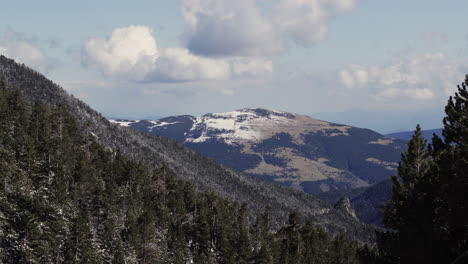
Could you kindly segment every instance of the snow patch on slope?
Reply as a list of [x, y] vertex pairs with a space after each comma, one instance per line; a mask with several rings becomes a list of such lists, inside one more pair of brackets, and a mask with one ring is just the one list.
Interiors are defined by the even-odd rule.
[[293, 122], [293, 115], [284, 112], [276, 111], [272, 111], [261, 109], [246, 108], [241, 110], [229, 112], [208, 114], [201, 117], [196, 120], [192, 128], [186, 141], [194, 143], [200, 143], [215, 138], [223, 141], [228, 144], [233, 144], [245, 141], [252, 141], [257, 142], [264, 138], [262, 131], [268, 128], [283, 126], [286, 124]]
[[117, 124], [124, 127], [129, 127], [131, 124], [139, 122], [141, 120], [131, 120], [115, 119], [109, 119], [110, 122], [116, 124]]
[[187, 137], [186, 142], [199, 143], [214, 139], [229, 144], [242, 144], [247, 142], [254, 143], [258, 143], [279, 133], [287, 133], [291, 135], [296, 144], [303, 144], [303, 135], [312, 132], [321, 132], [329, 136], [348, 135], [347, 130], [350, 127], [336, 125], [305, 116], [293, 114], [286, 112], [256, 108], [246, 108], [240, 110], [229, 112], [208, 114], [201, 117], [197, 118]]
[[153, 128], [167, 126], [167, 125], [171, 125], [179, 123], [180, 122], [167, 122], [161, 121], [163, 122], [153, 121], [147, 121], [153, 124], [155, 125], [149, 127], [149, 129], [151, 129], [152, 131]]

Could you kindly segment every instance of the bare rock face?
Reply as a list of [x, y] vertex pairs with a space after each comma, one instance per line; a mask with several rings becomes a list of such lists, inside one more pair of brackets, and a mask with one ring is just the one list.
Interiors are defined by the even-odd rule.
[[356, 213], [353, 207], [349, 198], [345, 196], [346, 197], [341, 198], [334, 206], [334, 209], [339, 210], [346, 213], [350, 215], [357, 220], [358, 220]]

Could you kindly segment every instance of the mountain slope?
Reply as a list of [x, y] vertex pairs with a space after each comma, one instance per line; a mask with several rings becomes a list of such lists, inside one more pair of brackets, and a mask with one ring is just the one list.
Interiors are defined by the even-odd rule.
[[339, 210], [334, 210], [329, 206], [317, 199], [300, 192], [278, 185], [262, 181], [254, 177], [240, 173], [222, 166], [216, 162], [197, 153], [179, 143], [167, 138], [151, 136], [141, 132], [112, 124], [108, 120], [81, 101], [69, 95], [61, 88], [38, 73], [3, 56], [0, 56], [0, 79], [4, 80], [8, 88], [15, 87], [19, 88], [29, 103], [42, 103], [50, 105], [64, 104], [70, 109], [71, 113], [78, 121], [80, 133], [94, 136], [97, 142], [114, 152], [120, 151], [126, 157], [146, 164], [149, 168], [158, 169], [165, 163], [176, 175], [182, 179], [191, 181], [199, 191], [213, 191], [228, 199], [247, 204], [253, 212], [260, 213], [268, 204], [272, 209], [272, 213], [277, 222], [284, 221], [287, 214], [292, 210], [296, 210], [305, 215], [314, 215], [318, 224], [327, 230], [335, 233], [342, 232], [361, 241], [369, 241], [373, 236], [372, 232], [349, 215]]
[[206, 114], [198, 118], [190, 116], [179, 116], [169, 117], [155, 121], [145, 120], [140, 121], [122, 120], [111, 120], [121, 125], [131, 127], [148, 133], [172, 138], [218, 161], [227, 166], [264, 179], [277, 182], [314, 194], [331, 191], [340, 191], [367, 186], [388, 178], [396, 173], [396, 169], [401, 153], [406, 147], [403, 141], [386, 137], [370, 130], [326, 122], [306, 116], [279, 111], [275, 111], [258, 108], [247, 108], [231, 112]]
[[[311, 256], [308, 252], [319, 252], [323, 263], [350, 261], [358, 264], [358, 244], [338, 237], [333, 238], [296, 213], [291, 213], [286, 224], [276, 232], [272, 231], [271, 217], [267, 210], [258, 217], [255, 222], [247, 220], [250, 214], [246, 206], [222, 198], [211, 192], [197, 193], [189, 182], [175, 178], [173, 173], [167, 167], [151, 172], [143, 164], [127, 160], [122, 155], [114, 154], [95, 142], [94, 136], [77, 133], [77, 124], [64, 106], [50, 107], [42, 104], [28, 105], [23, 99], [18, 89], [7, 90], [0, 80], [0, 191], [0, 263], [185, 263], [203, 264], [210, 263], [247, 263], [254, 258], [257, 262], [284, 263], [291, 253], [283, 245], [299, 242], [297, 247], [306, 249], [295, 255], [301, 260]], [[340, 210], [352, 214], [352, 208], [345, 201], [338, 205]]]
[[337, 203], [341, 197], [348, 197], [352, 206], [354, 209], [358, 218], [363, 222], [374, 225], [383, 226], [383, 212], [382, 208], [392, 197], [392, 179], [387, 179], [373, 185], [366, 187], [357, 188], [347, 192], [332, 192], [319, 194], [318, 197], [332, 205]]

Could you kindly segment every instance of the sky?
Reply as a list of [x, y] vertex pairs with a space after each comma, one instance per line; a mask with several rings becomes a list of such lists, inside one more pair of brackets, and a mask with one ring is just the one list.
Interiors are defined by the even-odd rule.
[[0, 21], [0, 53], [27, 65], [44, 74], [72, 94], [109, 117], [150, 118], [187, 114], [198, 116], [206, 113], [230, 111], [247, 107], [260, 107], [308, 115], [330, 121], [369, 128], [384, 133], [413, 129], [418, 122], [426, 129], [441, 127], [444, 105], [468, 72], [468, 30], [465, 17], [468, 4], [466, 0], [236, 0], [154, 0], [126, 1], [122, 0], [80, 1], [47, 0], [43, 1], [16, 0], [2, 2], [2, 17]]

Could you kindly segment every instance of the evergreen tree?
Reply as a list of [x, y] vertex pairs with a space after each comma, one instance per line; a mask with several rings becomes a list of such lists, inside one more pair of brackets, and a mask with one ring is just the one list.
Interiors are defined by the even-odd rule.
[[292, 212], [289, 216], [286, 226], [279, 231], [279, 256], [277, 256], [277, 263], [285, 263], [296, 264], [303, 263], [303, 246], [302, 237], [300, 231], [302, 223], [302, 219], [301, 215], [297, 212]]
[[467, 261], [465, 254], [468, 249], [468, 199], [466, 193], [468, 186], [468, 91], [468, 75], [464, 83], [458, 87], [458, 91], [455, 96], [450, 98], [445, 109], [444, 127], [443, 134], [445, 138], [445, 142], [435, 135], [431, 146], [427, 149], [418, 126], [412, 140], [409, 144], [407, 153], [403, 155], [399, 168], [399, 178], [394, 178], [394, 184], [392, 200], [385, 208], [385, 224], [394, 230], [378, 234], [378, 247], [382, 263], [450, 263]]
[[443, 134], [445, 138], [444, 144], [438, 144], [438, 148], [434, 147], [434, 155], [435, 164], [434, 173], [439, 192], [438, 199], [436, 199], [435, 210], [437, 213], [434, 220], [436, 237], [440, 242], [440, 256], [450, 256], [449, 260], [454, 260], [464, 254], [468, 249], [468, 197], [465, 192], [468, 188], [468, 93], [467, 89], [468, 83], [468, 75], [464, 82], [459, 86], [455, 96], [450, 98], [445, 109], [446, 116], [443, 120], [444, 126]]
[[262, 215], [258, 216], [255, 224], [253, 230], [253, 234], [254, 254], [253, 262], [256, 264], [269, 264], [273, 263], [273, 253], [272, 251], [273, 235], [271, 231], [272, 228], [271, 223], [270, 207], [267, 207]]
[[392, 199], [386, 207], [384, 215], [384, 222], [387, 227], [397, 230], [406, 226], [410, 223], [415, 224], [415, 219], [410, 219], [411, 215], [417, 216], [416, 214], [413, 202], [418, 199], [418, 193], [416, 193], [416, 188], [421, 179], [426, 176], [430, 166], [429, 152], [427, 146], [427, 142], [423, 137], [421, 129], [418, 124], [412, 138], [409, 142], [407, 152], [401, 155], [401, 160], [398, 167], [398, 177], [392, 177], [393, 186], [392, 193]]
[[[378, 233], [378, 238], [382, 246], [380, 247], [381, 253], [389, 262], [392, 259], [399, 263], [410, 263], [416, 260], [425, 261], [424, 252], [430, 249], [430, 245], [423, 240], [427, 235], [427, 229], [431, 223], [432, 215], [430, 194], [424, 192], [425, 178], [429, 176], [430, 162], [429, 152], [427, 142], [423, 137], [421, 129], [418, 124], [412, 138], [408, 144], [408, 150], [402, 154], [398, 169], [398, 177], [392, 177], [393, 184], [392, 199], [385, 207], [384, 214], [384, 224], [396, 232], [392, 231], [382, 233]], [[423, 216], [427, 217], [425, 220]]]

